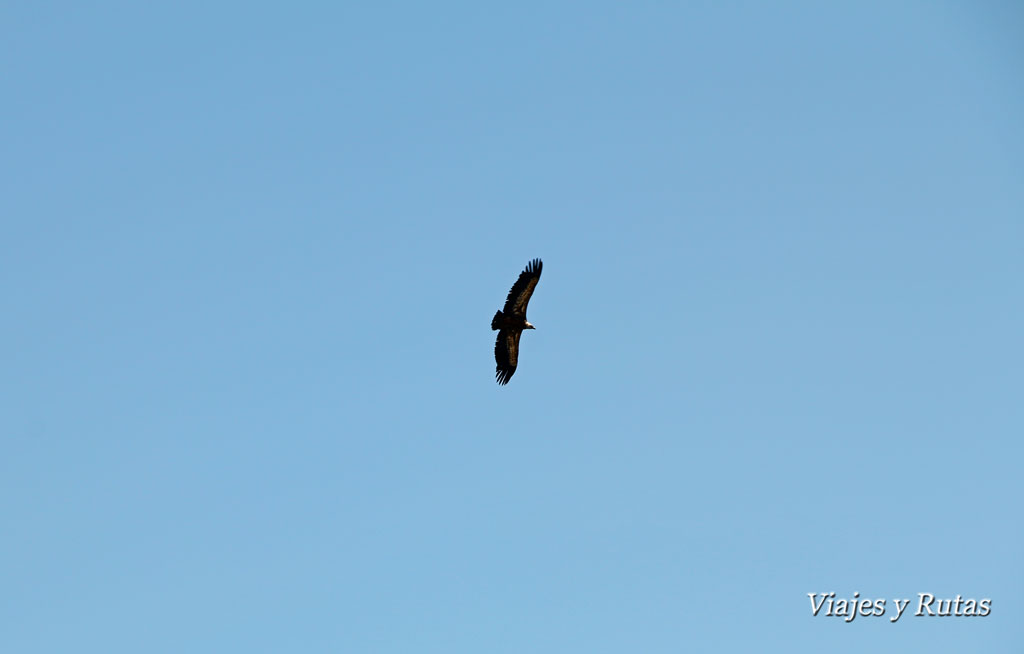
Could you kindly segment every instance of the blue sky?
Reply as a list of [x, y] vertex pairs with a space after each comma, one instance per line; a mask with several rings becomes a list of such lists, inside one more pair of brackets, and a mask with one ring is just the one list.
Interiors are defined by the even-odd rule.
[[[1024, 282], [1024, 11], [1013, 2], [689, 3], [168, 3], [25, 3], [0, 9], [2, 284], [0, 395], [0, 650], [12, 652], [570, 652], [1019, 651], [1024, 642], [1022, 482]], [[490, 319], [524, 264], [545, 259], [517, 372], [507, 388], [495, 385]], [[893, 598], [991, 598], [989, 617], [903, 617], [893, 625]], [[888, 600], [884, 618], [814, 618], [807, 593]]]

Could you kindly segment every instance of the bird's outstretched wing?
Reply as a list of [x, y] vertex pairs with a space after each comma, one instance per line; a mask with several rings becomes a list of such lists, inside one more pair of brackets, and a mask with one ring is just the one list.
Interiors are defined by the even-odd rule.
[[516, 370], [518, 357], [519, 340], [522, 332], [518, 330], [503, 330], [498, 331], [495, 347], [496, 373], [496, 379], [499, 384], [507, 384]]
[[504, 306], [503, 313], [518, 316], [525, 318], [528, 303], [540, 278], [542, 269], [542, 261], [534, 258], [526, 267], [510, 290]]

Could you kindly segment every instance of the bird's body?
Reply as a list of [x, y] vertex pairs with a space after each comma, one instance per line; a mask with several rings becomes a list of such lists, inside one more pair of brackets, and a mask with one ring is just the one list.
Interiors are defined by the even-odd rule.
[[495, 345], [496, 379], [499, 384], [507, 384], [517, 368], [518, 360], [519, 341], [523, 330], [536, 328], [526, 320], [527, 305], [540, 278], [542, 267], [541, 259], [534, 259], [527, 266], [510, 290], [503, 309], [497, 312], [491, 322], [492, 330], [499, 330]]
[[499, 329], [516, 330], [521, 331], [525, 329], [535, 328], [523, 318], [515, 316], [509, 316], [498, 310], [492, 322], [492, 330]]

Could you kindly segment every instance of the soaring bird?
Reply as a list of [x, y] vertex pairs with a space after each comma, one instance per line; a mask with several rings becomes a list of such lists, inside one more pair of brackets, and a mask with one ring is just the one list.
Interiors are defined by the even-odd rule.
[[512, 287], [507, 297], [503, 310], [497, 311], [491, 322], [492, 330], [499, 330], [495, 344], [496, 380], [501, 385], [507, 384], [513, 375], [517, 367], [520, 336], [524, 329], [536, 329], [526, 318], [527, 306], [541, 275], [542, 263], [540, 259], [533, 259], [526, 267]]

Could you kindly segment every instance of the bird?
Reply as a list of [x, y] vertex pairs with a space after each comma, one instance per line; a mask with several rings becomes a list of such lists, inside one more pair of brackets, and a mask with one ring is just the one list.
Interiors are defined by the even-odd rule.
[[527, 305], [541, 276], [542, 261], [538, 257], [529, 262], [509, 291], [503, 310], [496, 311], [491, 323], [491, 328], [498, 331], [495, 347], [496, 373], [496, 382], [501, 385], [507, 384], [517, 369], [520, 337], [524, 329], [536, 329], [526, 318]]

